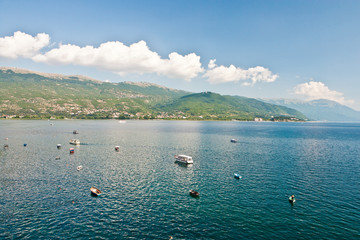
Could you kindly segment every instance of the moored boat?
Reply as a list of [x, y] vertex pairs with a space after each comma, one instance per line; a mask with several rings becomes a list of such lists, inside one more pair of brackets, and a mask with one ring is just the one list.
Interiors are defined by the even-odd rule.
[[231, 139], [230, 142], [235, 143], [239, 142], [238, 141], [237, 139]]
[[80, 140], [78, 139], [71, 139], [69, 142], [70, 144], [75, 145], [80, 145]]
[[239, 179], [243, 178], [242, 177], [240, 174], [234, 173], [234, 178]]
[[294, 195], [293, 195], [289, 197], [289, 201], [291, 204], [295, 203], [296, 199], [295, 199]]
[[70, 154], [73, 154], [74, 152], [74, 148], [70, 148], [69, 151], [70, 149]]
[[80, 133], [76, 130], [73, 130], [73, 134], [78, 134]]
[[61, 148], [61, 144], [57, 144], [57, 148], [60, 149]]
[[77, 167], [78, 172], [79, 171], [83, 169], [83, 165], [82, 167], [81, 165]]
[[195, 197], [199, 197], [200, 196], [199, 192], [198, 192], [194, 190], [190, 190], [189, 192], [190, 196]]
[[90, 190], [91, 190], [91, 194], [95, 196], [97, 196], [101, 195], [102, 192], [98, 189], [94, 187], [91, 187]]
[[115, 146], [115, 151], [119, 151], [120, 146], [119, 148], [119, 146]]
[[175, 155], [175, 160], [176, 158], [175, 162], [187, 164], [193, 164], [193, 160], [191, 156], [183, 155]]

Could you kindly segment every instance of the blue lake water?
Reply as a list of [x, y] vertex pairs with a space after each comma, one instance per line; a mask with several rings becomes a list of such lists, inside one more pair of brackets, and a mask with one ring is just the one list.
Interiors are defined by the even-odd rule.
[[[177, 239], [360, 239], [360, 123], [287, 123], [164, 121], [128, 121], [124, 124], [114, 120], [94, 121], [0, 121], [0, 239], [167, 239], [171, 236]], [[195, 163], [189, 167], [174, 163], [174, 154], [185, 154], [193, 157]], [[70, 138], [79, 138], [82, 144], [76, 147], [73, 155], [69, 154]], [[91, 185], [101, 189], [103, 194], [97, 197], [90, 196]], [[194, 198], [189, 195], [190, 188], [200, 192], [200, 198]], [[293, 193], [297, 200], [293, 206], [287, 200]], [[239, 180], [234, 178], [234, 172], [243, 176]], [[231, 138], [237, 138], [239, 143], [230, 143]], [[113, 151], [116, 145], [120, 146], [120, 152]], [[79, 131], [78, 136], [71, 133], [75, 129]], [[56, 148], [56, 144], [63, 144], [61, 149]], [[77, 171], [79, 165], [83, 165], [83, 170]], [[6, 143], [9, 147], [3, 148]]]

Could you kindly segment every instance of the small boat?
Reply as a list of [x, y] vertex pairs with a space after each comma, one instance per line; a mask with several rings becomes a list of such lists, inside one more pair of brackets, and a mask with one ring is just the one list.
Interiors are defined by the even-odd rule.
[[59, 156], [55, 158], [55, 160], [59, 160], [60, 158], [60, 156]]
[[190, 196], [195, 197], [200, 197], [200, 196], [199, 192], [198, 192], [194, 190], [190, 190], [189, 192]]
[[69, 142], [70, 144], [75, 145], [80, 145], [80, 140], [78, 139], [71, 139]]
[[175, 160], [176, 158], [175, 162], [187, 164], [193, 164], [193, 160], [191, 156], [183, 155], [175, 155]]
[[4, 147], [6, 149], [10, 146], [7, 144], [5, 144]]
[[230, 142], [235, 143], [239, 142], [238, 141], [237, 139], [231, 139]]
[[240, 174], [234, 173], [234, 178], [239, 179], [243, 178], [242, 177]]
[[60, 149], [61, 148], [61, 144], [57, 144], [57, 149]]
[[295, 199], [294, 195], [293, 195], [289, 197], [289, 201], [291, 204], [295, 203], [296, 199]]
[[91, 194], [95, 196], [97, 196], [101, 195], [102, 192], [98, 189], [94, 187], [91, 187], [90, 190], [91, 190]]
[[81, 165], [77, 167], [77, 171], [79, 171], [83, 169], [83, 165], [82, 167]]
[[73, 134], [79, 134], [79, 133], [76, 129], [75, 131], [74, 129]]
[[120, 146], [119, 148], [119, 146], [115, 146], [115, 151], [119, 151]]
[[70, 154], [74, 154], [74, 148], [70, 148]]

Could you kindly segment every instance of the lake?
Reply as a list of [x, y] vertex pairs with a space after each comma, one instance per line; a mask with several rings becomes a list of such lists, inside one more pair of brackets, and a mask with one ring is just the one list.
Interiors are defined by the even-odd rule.
[[[360, 123], [319, 123], [315, 122], [297, 123], [179, 121], [127, 121], [123, 123], [116, 120], [80, 120], [48, 121], [2, 120], [0, 127], [0, 239], [170, 239], [229, 239], [360, 239]], [[186, 166], [174, 163], [176, 153], [193, 156], [194, 164]], [[91, 196], [90, 189], [93, 185], [103, 192], [98, 198]], [[81, 140], [81, 146], [75, 146], [68, 144], [73, 137]], [[189, 195], [190, 188], [200, 192], [200, 198], [194, 198]], [[293, 194], [297, 200], [292, 206], [287, 199]], [[239, 173], [243, 178], [235, 179], [233, 173]], [[75, 154], [68, 154], [71, 147], [75, 148]], [[237, 143], [230, 143], [231, 138], [238, 139]], [[82, 171], [76, 171], [79, 165], [83, 166]], [[72, 130], [78, 130], [79, 134], [74, 135]], [[118, 144], [120, 151], [113, 150]], [[61, 144], [63, 148], [57, 149], [57, 144]]]

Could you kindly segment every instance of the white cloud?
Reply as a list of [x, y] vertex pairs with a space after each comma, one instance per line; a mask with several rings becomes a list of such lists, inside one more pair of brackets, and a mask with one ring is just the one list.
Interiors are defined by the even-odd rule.
[[19, 57], [31, 58], [32, 57], [39, 52], [39, 51], [50, 43], [50, 38], [48, 34], [42, 33], [38, 34], [34, 37], [28, 34], [18, 31], [12, 36], [7, 36], [0, 39], [0, 57], [15, 59]]
[[324, 83], [320, 82], [318, 82], [310, 81], [310, 82], [297, 85], [294, 89], [294, 94], [305, 96], [308, 100], [325, 99], [335, 101], [341, 104], [350, 104], [355, 102], [352, 100], [345, 100], [343, 93], [338, 92], [333, 90], [330, 90]]
[[216, 63], [215, 65], [216, 59], [212, 59], [209, 61], [208, 68], [211, 69], [212, 69], [216, 67]]
[[[230, 82], [234, 82], [245, 81], [243, 84], [246, 86], [253, 85], [258, 82], [274, 82], [278, 78], [278, 74], [273, 74], [269, 69], [259, 66], [253, 68], [245, 69], [238, 68], [233, 65], [226, 67], [222, 65], [218, 67], [215, 63], [215, 59], [209, 61], [207, 72], [202, 77], [207, 77], [209, 82], [213, 84]], [[247, 81], [246, 80], [251, 80]]]
[[123, 75], [130, 73], [154, 73], [174, 78], [181, 78], [189, 81], [203, 71], [200, 61], [200, 57], [193, 53], [183, 56], [175, 52], [169, 54], [168, 59], [162, 59], [157, 53], [150, 50], [145, 41], [140, 41], [129, 46], [127, 46], [117, 40], [116, 42], [107, 42], [102, 44], [97, 48], [90, 46], [81, 47], [69, 44], [60, 46], [45, 53], [36, 55], [32, 59], [37, 62], [42, 62], [54, 64], [69, 64], [94, 67], [111, 71]]

